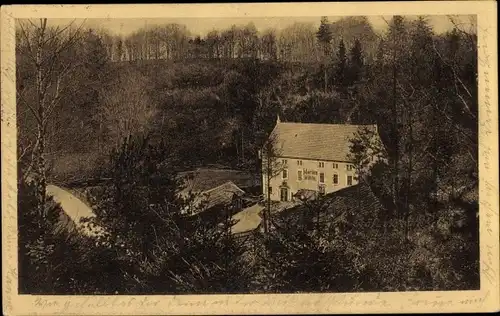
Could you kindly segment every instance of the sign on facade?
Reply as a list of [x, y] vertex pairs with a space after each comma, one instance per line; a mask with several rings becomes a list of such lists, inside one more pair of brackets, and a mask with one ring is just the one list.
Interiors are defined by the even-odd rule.
[[307, 180], [311, 180], [316, 181], [316, 177], [318, 173], [316, 170], [311, 170], [305, 169], [303, 170], [304, 174], [304, 179]]

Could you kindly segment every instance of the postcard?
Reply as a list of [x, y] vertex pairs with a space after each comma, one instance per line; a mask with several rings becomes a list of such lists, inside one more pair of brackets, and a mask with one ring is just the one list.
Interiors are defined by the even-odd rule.
[[488, 312], [500, 310], [499, 259], [498, 95], [496, 1], [419, 1], [415, 2], [271, 3], [223, 4], [18, 5], [2, 7], [1, 100], [3, 306], [5, 315], [183, 315], [465, 312]]

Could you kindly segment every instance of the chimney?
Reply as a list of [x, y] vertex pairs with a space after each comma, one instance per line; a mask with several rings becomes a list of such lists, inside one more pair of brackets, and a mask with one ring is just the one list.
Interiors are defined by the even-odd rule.
[[280, 123], [281, 122], [280, 119], [279, 114], [277, 114], [276, 124]]

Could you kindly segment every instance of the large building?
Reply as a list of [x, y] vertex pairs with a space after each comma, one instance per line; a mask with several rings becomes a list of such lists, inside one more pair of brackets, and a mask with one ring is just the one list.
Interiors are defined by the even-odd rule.
[[[318, 124], [283, 122], [278, 118], [276, 124], [269, 138], [268, 143], [274, 142], [273, 149], [275, 157], [269, 160], [262, 159], [262, 193], [267, 198], [267, 190], [270, 190], [270, 199], [274, 201], [288, 201], [310, 197], [319, 193], [330, 193], [357, 184], [355, 167], [349, 156], [351, 140], [359, 130], [366, 128], [374, 131], [378, 139], [377, 125]], [[261, 152], [262, 158], [269, 149], [265, 146]], [[270, 176], [270, 186], [266, 185]]]

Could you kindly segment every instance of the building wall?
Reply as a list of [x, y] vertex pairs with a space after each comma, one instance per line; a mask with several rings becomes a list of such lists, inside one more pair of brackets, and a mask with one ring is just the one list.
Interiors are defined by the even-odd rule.
[[[354, 167], [351, 163], [341, 162], [326, 161], [310, 160], [294, 158], [278, 158], [281, 160], [286, 160], [287, 179], [283, 179], [283, 172], [270, 180], [272, 189], [271, 200], [276, 201], [280, 201], [280, 196], [281, 192], [280, 188], [285, 180], [288, 187], [288, 193], [287, 200], [290, 201], [292, 197], [298, 190], [303, 189], [318, 191], [320, 184], [320, 173], [324, 173], [324, 186], [326, 194], [348, 187], [348, 177], [352, 177], [352, 185], [357, 184]], [[267, 177], [263, 173], [262, 188], [262, 192], [265, 198], [267, 198]], [[334, 184], [334, 173], [338, 178], [338, 183]], [[302, 171], [302, 180], [299, 179], [299, 171]], [[348, 166], [353, 166], [351, 170], [348, 170]], [[336, 169], [334, 166], [336, 163]]]

